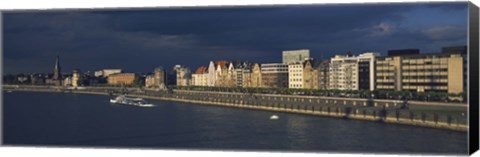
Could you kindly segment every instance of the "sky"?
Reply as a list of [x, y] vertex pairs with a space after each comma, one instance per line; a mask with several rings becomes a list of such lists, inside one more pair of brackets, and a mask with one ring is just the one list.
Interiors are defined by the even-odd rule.
[[453, 3], [428, 3], [308, 5], [269, 6], [193, 8], [108, 9], [12, 11], [3, 12], [3, 74], [34, 73], [53, 73], [56, 55], [60, 55], [60, 61], [63, 73], [71, 73], [75, 67], [83, 71], [92, 71], [108, 68], [120, 68], [127, 72], [151, 72], [159, 65], [171, 70], [175, 64], [184, 65], [194, 70], [200, 66], [207, 66], [211, 60], [238, 60], [262, 63], [281, 63], [282, 50], [309, 49], [311, 56], [316, 59], [327, 59], [336, 54], [344, 54], [348, 51], [358, 54], [365, 52], [378, 52], [385, 56], [388, 50], [414, 48], [426, 53], [439, 52], [441, 47], [463, 45], [467, 45], [468, 2], [457, 2]]

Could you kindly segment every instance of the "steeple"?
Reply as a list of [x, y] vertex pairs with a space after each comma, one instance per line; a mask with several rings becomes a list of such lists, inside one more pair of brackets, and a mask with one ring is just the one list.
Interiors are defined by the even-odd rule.
[[53, 79], [56, 80], [61, 80], [61, 69], [59, 59], [59, 55], [57, 55], [54, 69], [54, 74]]

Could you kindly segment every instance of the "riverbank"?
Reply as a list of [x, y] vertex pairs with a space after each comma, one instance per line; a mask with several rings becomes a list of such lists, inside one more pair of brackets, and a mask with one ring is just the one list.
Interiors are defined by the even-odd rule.
[[[367, 100], [359, 99], [326, 98], [322, 97], [290, 96], [269, 95], [261, 94], [226, 93], [216, 92], [182, 91], [180, 90], [172, 93], [157, 91], [131, 91], [126, 95], [148, 99], [183, 102], [187, 103], [240, 108], [258, 110], [262, 110], [319, 116], [372, 121], [434, 128], [465, 132], [469, 130], [466, 120], [462, 120], [459, 115], [446, 117], [441, 114], [412, 113], [411, 111], [399, 109], [399, 105], [394, 102], [381, 100], [375, 100], [372, 106], [367, 106]], [[121, 95], [113, 89], [97, 89], [67, 90], [59, 88], [33, 87], [3, 86], [4, 90], [20, 91], [43, 92], [75, 93], [84, 94], [113, 95]]]

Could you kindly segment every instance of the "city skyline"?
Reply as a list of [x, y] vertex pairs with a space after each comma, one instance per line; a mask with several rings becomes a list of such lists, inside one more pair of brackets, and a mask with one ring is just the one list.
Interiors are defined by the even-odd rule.
[[176, 64], [181, 64], [194, 69], [200, 66], [207, 66], [210, 60], [244, 60], [265, 63], [280, 63], [282, 50], [309, 49], [313, 58], [326, 60], [336, 54], [345, 54], [348, 50], [357, 54], [367, 51], [379, 52], [384, 56], [387, 50], [417, 48], [422, 52], [440, 52], [440, 47], [466, 45], [467, 21], [467, 3], [451, 3], [383, 4], [326, 5], [300, 6], [270, 6], [219, 8], [188, 8], [184, 9], [174, 8], [167, 8], [132, 10], [62, 11], [28, 12], [7, 12], [4, 16], [4, 73], [21, 73], [42, 72], [51, 73], [52, 63], [57, 52], [62, 58], [62, 72], [68, 72], [76, 68], [94, 71], [106, 68], [118, 68], [138, 72], [151, 72], [156, 66], [162, 66], [168, 69]]

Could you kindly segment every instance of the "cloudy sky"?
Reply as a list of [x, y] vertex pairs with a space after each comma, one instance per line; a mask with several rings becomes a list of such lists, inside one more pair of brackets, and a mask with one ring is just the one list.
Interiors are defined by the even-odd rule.
[[4, 73], [52, 72], [56, 54], [60, 55], [63, 72], [71, 72], [73, 68], [79, 68], [83, 71], [91, 71], [107, 68], [120, 68], [132, 72], [151, 72], [155, 66], [163, 66], [170, 69], [176, 64], [182, 64], [195, 69], [199, 66], [208, 64], [209, 60], [245, 60], [262, 63], [281, 62], [281, 50], [310, 49], [312, 57], [318, 59], [330, 57], [335, 54], [344, 54], [348, 51], [358, 54], [367, 51], [372, 51], [386, 54], [387, 50], [396, 49], [418, 48], [423, 52], [439, 52], [443, 46], [466, 45], [467, 37], [467, 2], [450, 3], [383, 4], [343, 5], [320, 5], [204, 8], [163, 8], [127, 10], [80, 10], [34, 11], [25, 12], [17, 11], [3, 12], [3, 68]]

